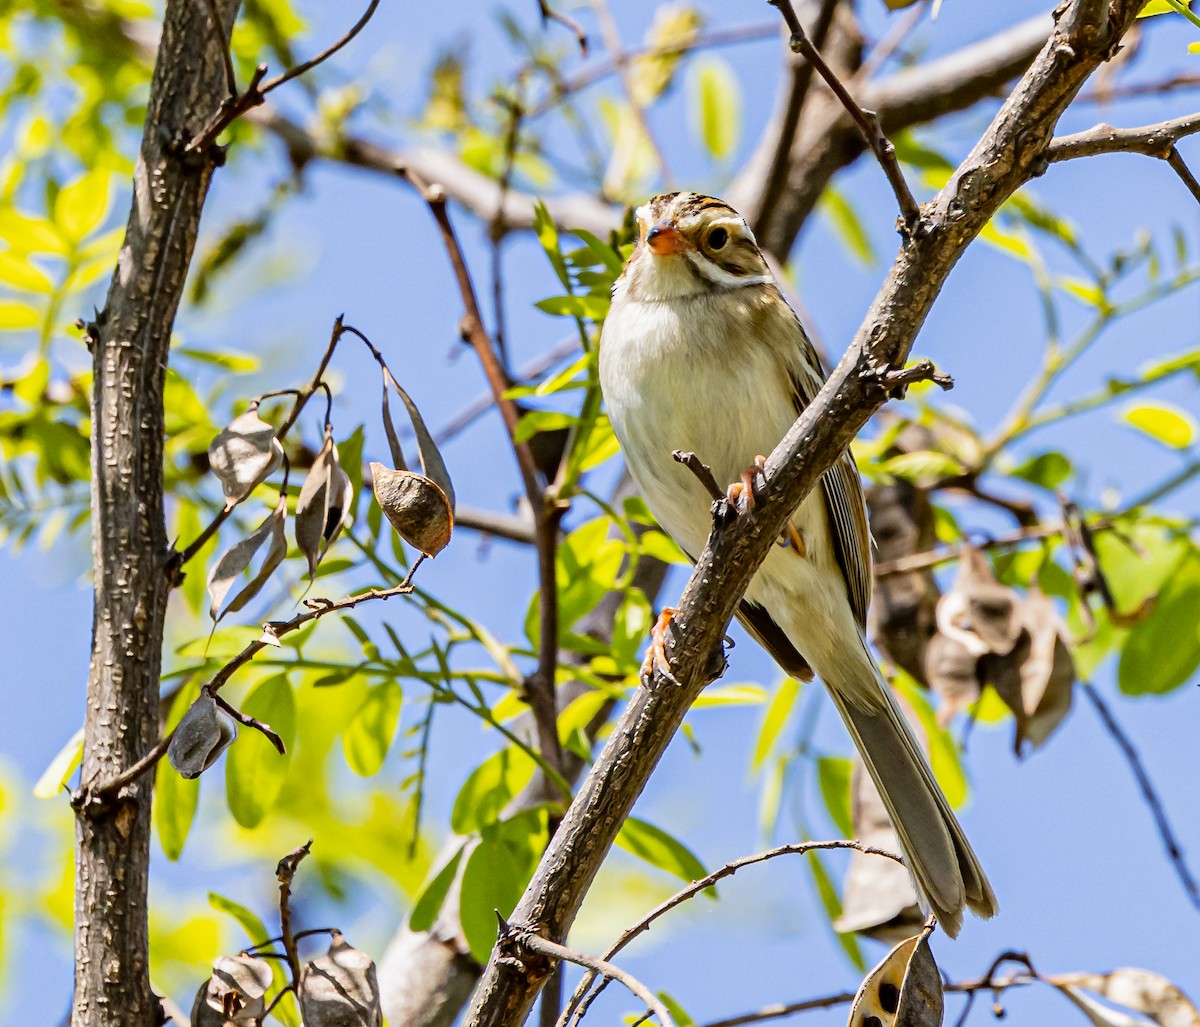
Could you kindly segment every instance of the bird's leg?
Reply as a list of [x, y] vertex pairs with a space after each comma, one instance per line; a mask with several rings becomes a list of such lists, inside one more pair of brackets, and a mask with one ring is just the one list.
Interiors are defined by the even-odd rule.
[[766, 457], [756, 454], [753, 465], [742, 471], [739, 481], [729, 485], [726, 494], [726, 501], [733, 508], [743, 513], [753, 509], [755, 502], [754, 494], [757, 477], [765, 472]]
[[674, 607], [664, 607], [651, 631], [651, 642], [646, 651], [640, 670], [640, 680], [647, 686], [656, 670], [668, 681], [678, 686], [680, 683], [672, 672], [665, 651], [666, 632], [676, 611]]

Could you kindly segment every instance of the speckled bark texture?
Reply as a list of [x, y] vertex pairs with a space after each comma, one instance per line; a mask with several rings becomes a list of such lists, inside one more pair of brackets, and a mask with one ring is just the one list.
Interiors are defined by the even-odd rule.
[[[1002, 203], [1027, 181], [1045, 170], [1047, 146], [1063, 110], [1132, 24], [1142, 0], [1077, 0], [1059, 7], [1060, 21], [981, 139], [942, 191], [922, 209], [922, 226], [903, 243], [887, 277], [850, 346], [822, 391], [768, 458], [764, 484], [754, 509], [711, 536], [675, 613], [668, 650], [677, 685], [656, 672], [651, 682], [634, 696], [570, 807], [509, 922], [557, 941], [565, 936], [609, 847], [687, 711], [710, 678], [712, 659], [742, 593], [790, 514], [888, 396], [887, 369], [901, 366], [955, 263]], [[464, 1022], [473, 1027], [514, 1027], [524, 1021], [550, 969], [550, 961], [511, 947], [492, 953]]]
[[[111, 778], [142, 756], [158, 738], [159, 679], [164, 616], [169, 591], [165, 571], [168, 552], [163, 509], [163, 389], [172, 326], [190, 262], [213, 164], [207, 156], [184, 161], [181, 147], [221, 102], [226, 87], [220, 49], [239, 7], [237, 0], [214, 0], [224, 27], [209, 22], [209, 4], [188, 0], [168, 2], [163, 34], [150, 94], [146, 126], [135, 174], [133, 202], [125, 239], [103, 311], [91, 330], [95, 374], [92, 404], [92, 520], [95, 599], [92, 654], [88, 685], [82, 790]], [[85, 802], [78, 805], [76, 836], [75, 958], [76, 964], [72, 1027], [147, 1027], [161, 1023], [161, 1011], [149, 983], [147, 901], [152, 775], [145, 775], [109, 803]]]

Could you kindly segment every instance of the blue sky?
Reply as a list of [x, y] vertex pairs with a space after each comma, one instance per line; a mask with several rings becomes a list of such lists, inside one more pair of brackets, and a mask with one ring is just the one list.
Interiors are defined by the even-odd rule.
[[[1001, 915], [989, 923], [968, 922], [959, 942], [935, 941], [935, 953], [952, 979], [977, 975], [1005, 947], [1026, 951], [1045, 972], [1137, 965], [1165, 973], [1186, 991], [1200, 995], [1194, 952], [1197, 911], [1187, 904], [1127, 768], [1082, 697], [1052, 742], [1020, 764], [1011, 757], [1009, 730], [975, 730], [967, 758], [973, 794], [963, 822], [1001, 897]], [[190, 343], [217, 348], [241, 346], [265, 356], [262, 378], [230, 386], [224, 401], [307, 378], [338, 312], [386, 348], [431, 423], [443, 423], [484, 386], [476, 364], [456, 343], [458, 299], [430, 221], [416, 196], [380, 176], [318, 164], [259, 249], [220, 285], [220, 298], [203, 314], [184, 310], [177, 328]], [[855, 976], [828, 934], [803, 866], [782, 859], [723, 885], [721, 904], [696, 902], [628, 951], [625, 965], [639, 978], [676, 996], [698, 1021], [856, 986]], [[85, 546], [79, 542], [50, 551], [0, 552], [1, 629], [9, 716], [0, 720], [0, 752], [10, 774], [29, 785], [81, 720], [90, 628]], [[951, 400], [984, 426], [995, 425], [1035, 368], [1044, 336], [1028, 270], [993, 249], [976, 245], [958, 265], [915, 346], [957, 379]], [[638, 806], [638, 814], [679, 834], [711, 867], [763, 847], [756, 828], [757, 783], [748, 777], [748, 748], [761, 712], [734, 709], [694, 715], [703, 757], [677, 740]], [[1122, 154], [1054, 167], [1034, 191], [1076, 225], [1097, 256], [1127, 244], [1143, 226], [1164, 237], [1170, 224], [1183, 225], [1194, 248], [1200, 243], [1195, 203], [1164, 163]], [[400, 111], [418, 112], [432, 55], [446, 42], [470, 37], [470, 72], [476, 88], [508, 74], [514, 63], [485, 2], [429, 9], [386, 2], [343, 66], [362, 70]], [[819, 218], [805, 231], [794, 255], [800, 291], [818, 333], [835, 355], [852, 336], [894, 250], [894, 202], [877, 167], [862, 161], [836, 184], [858, 207], [881, 261], [870, 268], [857, 263]], [[1164, 698], [1118, 699], [1111, 667], [1103, 667], [1094, 683], [1111, 698], [1157, 784], [1186, 851], [1200, 861], [1194, 766], [1200, 718], [1194, 686]], [[534, 576], [528, 555], [502, 542], [482, 548], [465, 533], [427, 572], [423, 583], [509, 637], [517, 637]], [[1105, 413], [1063, 424], [1028, 444], [1063, 446], [1087, 470], [1080, 498], [1094, 503], [1107, 488], [1129, 497], [1170, 471], [1172, 457]], [[1058, 396], [1197, 343], [1197, 297], [1194, 289], [1120, 324], [1059, 387]], [[0, 1016], [12, 1023], [52, 1022], [65, 1008], [70, 988], [69, 952], [60, 941], [30, 932], [10, 952]], [[529, 305], [555, 291], [552, 272], [532, 242], [517, 239], [508, 246], [509, 330], [517, 366], [561, 339], [562, 325]], [[493, 415], [446, 450], [461, 502], [505, 509], [520, 487]], [[744, 157], [769, 113], [779, 74], [774, 41], [722, 50], [742, 83]], [[713, 192], [721, 186], [689, 127], [687, 78], [654, 117], [654, 127], [679, 178]], [[1044, 9], [1037, 3], [1012, 3], [1000, 14], [951, 0], [917, 38], [938, 53]], [[485, 741], [474, 723], [446, 717], [434, 746], [432, 822], [437, 824], [463, 777], [460, 745]], [[210, 236], [260, 199], [271, 182], [236, 166], [217, 178], [204, 223]], [[1062, 130], [1086, 128], [1102, 118], [1130, 126], [1194, 110], [1194, 96], [1179, 94], [1105, 111], [1092, 106], [1067, 114]], [[1192, 37], [1182, 22], [1152, 27], [1140, 67], [1194, 70], [1184, 49]], [[354, 381], [372, 370], [358, 355], [340, 363], [342, 424], [373, 416], [375, 377], [357, 403]], [[1028, 1024], [1067, 1021], [1062, 998], [1028, 988], [1004, 1000]], [[775, 683], [779, 674], [740, 633], [727, 680]], [[987, 121], [981, 109], [955, 118], [931, 137], [955, 159]], [[378, 952], [400, 913], [366, 906], [353, 913], [365, 947]], [[766, 22], [772, 8], [747, 2], [704, 5], [714, 26]], [[620, 927], [586, 906], [576, 943], [599, 946]], [[488, 253], [480, 228], [455, 210], [470, 259], [482, 281]], [[217, 864], [193, 852], [169, 880], [209, 886]], [[626, 40], [641, 38], [650, 17], [649, 6], [614, 4]], [[15, 839], [13, 873], [34, 874], [43, 841]], [[841, 728], [825, 708], [816, 742], [829, 753], [849, 750]], [[318, 39], [331, 37], [341, 13], [307, 3]], [[632, 1010], [629, 999], [610, 987], [594, 1018]], [[1197, 389], [1179, 384], [1161, 395], [1195, 412]], [[1193, 486], [1172, 508], [1195, 512], [1200, 491]], [[883, 25], [882, 4], [866, 4], [869, 25]], [[33, 820], [48, 816], [30, 797], [20, 799]], [[662, 597], [677, 595], [685, 578], [676, 571]], [[1200, 167], [1200, 143], [1183, 144], [1184, 154]], [[479, 581], [511, 583], [504, 594], [480, 589]], [[971, 527], [989, 531], [1003, 524], [980, 515]], [[18, 362], [20, 353], [0, 348], [0, 367]], [[791, 840], [792, 826], [784, 816], [777, 841]], [[1084, 311], [1066, 309], [1067, 322], [1082, 324]], [[404, 125], [373, 130], [406, 138]], [[531, 23], [533, 3], [516, 8]], [[808, 1015], [840, 1023], [840, 1013]], [[972, 1023], [989, 1016], [982, 1001]]]

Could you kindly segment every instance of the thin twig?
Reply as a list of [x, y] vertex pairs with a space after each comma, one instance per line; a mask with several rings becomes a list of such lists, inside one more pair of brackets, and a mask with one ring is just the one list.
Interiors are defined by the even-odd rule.
[[1101, 719], [1105, 728], [1121, 750], [1133, 774], [1145, 802], [1151, 813], [1168, 857], [1189, 899], [1196, 908], [1200, 910], [1200, 888], [1188, 865], [1182, 848], [1176, 837], [1166, 813], [1164, 805], [1134, 746], [1095, 687], [1085, 682], [1082, 686], [1082, 690], [1092, 703]]
[[[318, 388], [324, 387], [329, 392], [323, 377], [339, 341], [346, 330], [343, 324], [343, 315], [339, 315], [335, 321], [329, 342], [318, 366], [308, 385], [301, 389], [282, 389], [262, 394], [254, 399], [254, 404], [276, 395], [295, 394], [295, 399], [288, 414], [275, 432], [275, 439], [281, 443], [297, 420], [309, 400]], [[237, 504], [222, 508], [196, 538], [182, 550], [175, 553], [168, 562], [168, 576], [171, 581], [183, 580], [178, 573], [189, 561], [193, 559], [230, 516], [235, 508], [251, 494], [247, 493]], [[329, 402], [333, 399], [330, 393]]]
[[[732, 861], [705, 877], [692, 883], [658, 905], [639, 921], [623, 933], [603, 955], [608, 961], [638, 936], [648, 930], [655, 920], [725, 878], [733, 876], [740, 869], [786, 855], [803, 854], [819, 850], [850, 849], [861, 853], [889, 858], [903, 865], [903, 859], [897, 854], [853, 840], [831, 840], [788, 844]], [[582, 1019], [590, 1005], [604, 988], [604, 983], [589, 997], [588, 992], [596, 974], [584, 974], [560, 1020], [561, 1027], [565, 1027]]]
[[708, 465], [704, 464], [695, 453], [676, 450], [671, 453], [673, 459], [688, 468], [697, 478], [709, 493], [710, 497], [716, 502], [722, 502], [727, 498], [726, 493], [720, 486]]
[[578, 22], [552, 8], [546, 0], [538, 0], [539, 10], [543, 23], [554, 21], [562, 25], [574, 34], [583, 57], [587, 57], [589, 53], [589, 41], [586, 32]]
[[766, 0], [779, 10], [791, 34], [789, 45], [792, 51], [800, 54], [813, 65], [846, 109], [879, 162], [892, 187], [899, 205], [905, 232], [910, 234], [916, 231], [921, 219], [920, 210], [903, 176], [892, 145], [883, 132], [876, 113], [860, 106], [854, 99], [808, 38], [790, 0]]
[[1200, 184], [1186, 163], [1176, 147], [1172, 146], [1166, 159], [1168, 163], [1184, 183], [1196, 200], [1200, 203]]
[[[269, 93], [288, 82], [306, 73], [333, 56], [357, 36], [373, 15], [382, 0], [370, 0], [368, 8], [351, 29], [330, 46], [314, 57], [266, 81], [267, 65], [261, 64], [257, 67], [246, 89], [239, 94], [235, 88], [212, 115], [201, 129], [186, 145], [184, 152], [192, 155], [201, 153], [209, 148], [226, 128], [248, 111], [261, 105]], [[226, 60], [230, 61], [228, 46], [221, 40]]]
[[277, 863], [276, 874], [279, 885], [279, 899], [281, 938], [287, 957], [293, 986], [299, 986], [301, 971], [296, 941], [291, 928], [291, 911], [290, 906], [291, 888], [298, 866], [303, 859], [310, 854], [313, 839], [310, 838], [307, 842], [293, 850]]
[[1052, 139], [1046, 149], [1046, 160], [1050, 163], [1114, 152], [1131, 152], [1167, 160], [1178, 141], [1200, 131], [1200, 112], [1169, 120], [1131, 128], [1118, 128], [1102, 123], [1090, 129]]
[[597, 974], [620, 983], [640, 999], [652, 1010], [664, 1027], [675, 1027], [665, 1006], [650, 989], [623, 970], [605, 960], [553, 942], [517, 925], [510, 925], [501, 918], [501, 943], [508, 938], [520, 946], [552, 958], [567, 961], [587, 968], [593, 976]]
[[236, 720], [246, 726], [258, 731], [264, 735], [276, 749], [280, 755], [286, 755], [286, 747], [281, 737], [268, 724], [253, 717], [236, 708], [222, 697], [210, 692], [208, 693], [217, 705]]

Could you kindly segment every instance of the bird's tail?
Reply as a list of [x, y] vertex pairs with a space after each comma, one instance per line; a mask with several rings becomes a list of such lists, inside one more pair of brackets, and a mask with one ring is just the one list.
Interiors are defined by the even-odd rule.
[[863, 686], [841, 687], [841, 682], [828, 682], [830, 693], [881, 796], [900, 841], [905, 859], [920, 899], [932, 911], [947, 934], [954, 938], [961, 927], [964, 906], [985, 919], [997, 913], [997, 901], [979, 862], [903, 716], [891, 689], [868, 654], [865, 663], [855, 662], [865, 672], [868, 664], [886, 701], [869, 709], [848, 700], [847, 696], [864, 695]]

